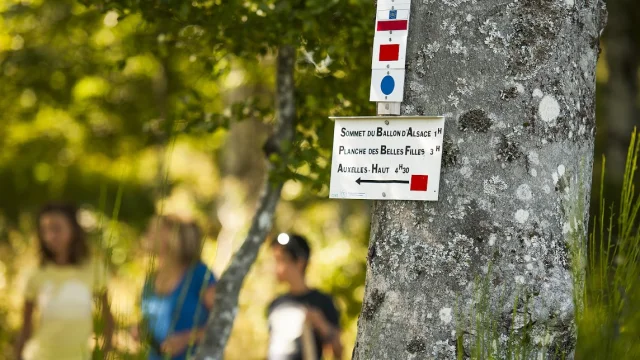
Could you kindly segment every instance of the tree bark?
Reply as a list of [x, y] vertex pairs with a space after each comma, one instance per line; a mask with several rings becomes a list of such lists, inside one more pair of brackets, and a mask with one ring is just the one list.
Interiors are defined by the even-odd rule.
[[[205, 336], [199, 348], [195, 358], [199, 360], [213, 360], [223, 359], [224, 350], [232, 329], [238, 306], [238, 298], [244, 279], [257, 257], [260, 248], [272, 226], [274, 213], [279, 200], [283, 184], [281, 180], [275, 183], [269, 175], [264, 183], [263, 193], [258, 207], [253, 218], [251, 227], [243, 244], [235, 254], [231, 263], [220, 279], [216, 287], [216, 295], [214, 307], [206, 326]], [[290, 46], [281, 46], [278, 53], [277, 62], [277, 100], [278, 122], [271, 140], [267, 141], [269, 148], [268, 154], [272, 152], [279, 155], [281, 159], [279, 167], [275, 167], [268, 161], [270, 175], [286, 166], [286, 149], [292, 141], [296, 113], [294, 91], [294, 79], [295, 49]]]
[[[509, 338], [527, 333], [523, 338], [531, 351], [521, 358], [537, 359], [544, 352], [546, 359], [573, 358], [576, 338], [569, 238], [585, 236], [588, 217], [588, 195], [591, 184], [595, 123], [595, 70], [600, 36], [607, 14], [600, 0], [527, 0], [513, 1], [491, 0], [413, 0], [408, 41], [404, 115], [447, 115], [439, 202], [381, 201], [374, 203], [365, 295], [353, 357], [357, 359], [452, 359], [473, 357], [477, 338], [484, 338], [489, 345], [480, 352], [494, 351], [503, 359], [509, 348]], [[482, 329], [476, 321], [485, 312], [496, 327]], [[478, 279], [488, 280], [488, 289], [481, 291]], [[488, 298], [482, 310], [482, 297]]]

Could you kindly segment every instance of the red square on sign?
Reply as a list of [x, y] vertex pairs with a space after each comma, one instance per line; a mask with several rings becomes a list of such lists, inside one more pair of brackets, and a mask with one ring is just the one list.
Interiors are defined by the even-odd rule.
[[413, 191], [427, 191], [428, 181], [428, 176], [426, 175], [412, 175], [411, 177], [410, 186], [410, 190]]
[[387, 44], [383, 45], [380, 45], [379, 60], [380, 61], [395, 61], [399, 60], [400, 45], [398, 44]]

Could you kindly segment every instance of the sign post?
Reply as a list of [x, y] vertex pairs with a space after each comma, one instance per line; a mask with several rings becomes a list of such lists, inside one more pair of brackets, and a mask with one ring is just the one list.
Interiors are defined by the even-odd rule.
[[370, 101], [377, 103], [377, 116], [345, 117], [331, 117], [335, 120], [330, 189], [330, 198], [342, 199], [438, 201], [444, 126], [445, 119], [441, 116], [400, 116], [404, 93], [406, 52], [410, 17], [411, 0], [377, 0], [377, 6], [370, 90]]
[[396, 116], [390, 117], [374, 116], [368, 117], [335, 117], [334, 140], [330, 189], [330, 198], [344, 199], [391, 200], [410, 200], [437, 201], [439, 185], [444, 125], [444, 117], [408, 116]]
[[404, 93], [405, 62], [411, 0], [379, 0], [377, 5], [376, 20], [372, 61], [372, 72], [370, 90], [370, 101], [378, 103], [378, 114], [393, 115], [399, 115]]

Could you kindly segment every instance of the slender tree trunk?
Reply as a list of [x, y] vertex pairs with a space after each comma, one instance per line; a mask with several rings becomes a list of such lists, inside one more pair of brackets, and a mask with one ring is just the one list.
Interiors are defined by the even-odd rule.
[[264, 158], [255, 155], [261, 151], [261, 145], [266, 139], [271, 128], [258, 119], [246, 119], [232, 125], [225, 143], [220, 171], [222, 176], [221, 188], [226, 190], [219, 195], [216, 204], [217, 217], [222, 226], [217, 238], [216, 258], [214, 264], [214, 271], [219, 274], [225, 270], [233, 254], [241, 244], [248, 223], [253, 214], [253, 210], [259, 200], [260, 191], [266, 171]]
[[[259, 249], [271, 228], [276, 205], [279, 201], [282, 188], [282, 182], [274, 183], [270, 176], [264, 182], [263, 193], [252, 221], [251, 227], [243, 244], [235, 254], [229, 266], [220, 279], [216, 287], [216, 295], [214, 308], [207, 323], [205, 337], [199, 349], [195, 359], [202, 360], [213, 360], [223, 359], [224, 350], [232, 329], [238, 306], [238, 298], [244, 279], [257, 257]], [[292, 141], [296, 114], [294, 92], [294, 79], [295, 49], [290, 46], [282, 46], [279, 50], [277, 61], [277, 100], [278, 122], [273, 136], [267, 141], [266, 154], [277, 153], [281, 158], [280, 166], [286, 166], [286, 149]], [[282, 168], [275, 168], [269, 163], [270, 174]]]
[[[507, 339], [519, 336], [532, 349], [521, 357], [535, 359], [544, 352], [547, 359], [572, 358], [576, 339], [569, 235], [585, 236], [595, 132], [595, 71], [600, 33], [604, 25], [605, 7], [599, 0], [527, 0], [513, 1], [491, 0], [413, 0], [407, 52], [407, 68], [403, 115], [447, 115], [439, 202], [375, 202], [373, 212], [365, 296], [359, 323], [354, 359], [427, 359], [486, 358], [488, 352], [498, 353], [497, 359], [508, 357], [507, 350], [518, 348]], [[483, 291], [482, 280], [489, 281]], [[485, 339], [485, 345], [475, 339]]]
[[166, 58], [162, 58], [161, 65], [153, 80], [153, 92], [158, 112], [158, 118], [153, 120], [151, 130], [155, 140], [155, 150], [157, 158], [156, 174], [154, 178], [154, 197], [155, 205], [161, 202], [162, 206], [160, 210], [164, 210], [164, 205], [165, 199], [168, 195], [169, 186], [168, 181], [168, 176], [170, 164], [167, 160], [172, 155], [166, 150], [171, 150], [171, 143], [173, 135], [171, 131], [171, 127], [167, 125], [169, 121], [168, 104], [168, 66]]

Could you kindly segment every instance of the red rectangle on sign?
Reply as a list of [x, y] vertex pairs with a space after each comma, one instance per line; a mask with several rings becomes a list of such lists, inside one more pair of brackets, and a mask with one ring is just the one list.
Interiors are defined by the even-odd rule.
[[400, 45], [398, 44], [387, 44], [383, 45], [380, 45], [379, 60], [380, 61], [395, 61], [399, 60]]
[[407, 30], [408, 26], [408, 20], [381, 20], [377, 22], [377, 31], [392, 31]]
[[426, 175], [412, 175], [411, 177], [410, 186], [410, 190], [413, 191], [427, 191], [428, 181], [428, 176]]

